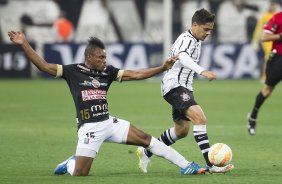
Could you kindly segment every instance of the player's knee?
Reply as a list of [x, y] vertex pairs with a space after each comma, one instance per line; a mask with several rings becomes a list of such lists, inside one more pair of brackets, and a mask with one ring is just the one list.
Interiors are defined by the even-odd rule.
[[204, 114], [200, 113], [201, 114], [196, 114], [194, 120], [194, 124], [205, 125], [206, 123], [206, 116]]
[[147, 134], [145, 135], [143, 140], [145, 141], [141, 144], [144, 144], [142, 145], [146, 147], [150, 145], [152, 137], [151, 135]]
[[271, 95], [272, 91], [273, 90], [263, 90], [262, 93], [264, 97], [269, 97]]
[[138, 134], [138, 135], [140, 142], [140, 146], [144, 147], [148, 147], [150, 145], [151, 139], [152, 136], [146, 133], [142, 133], [144, 132]]
[[269, 97], [274, 89], [274, 87], [265, 86], [267, 87], [263, 87], [262, 91], [262, 95], [265, 97]]

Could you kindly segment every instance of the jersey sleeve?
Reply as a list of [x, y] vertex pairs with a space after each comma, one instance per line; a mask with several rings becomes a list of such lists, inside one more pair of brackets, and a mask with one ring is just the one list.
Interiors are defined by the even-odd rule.
[[72, 75], [75, 69], [75, 65], [71, 64], [72, 65], [59, 65], [58, 63], [57, 68], [56, 78], [62, 78], [66, 80], [70, 80], [70, 78], [74, 75]]
[[63, 66], [58, 64], [57, 65], [57, 72], [55, 78], [61, 78], [63, 74]]
[[187, 52], [181, 52], [183, 53], [179, 53], [179, 60], [182, 65], [194, 71], [198, 74], [201, 74], [205, 69], [199, 65], [195, 62], [193, 60], [188, 54]]

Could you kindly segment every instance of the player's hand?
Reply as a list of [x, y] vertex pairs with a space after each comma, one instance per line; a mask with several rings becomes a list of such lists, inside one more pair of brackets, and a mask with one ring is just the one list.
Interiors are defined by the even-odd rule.
[[9, 37], [12, 42], [16, 44], [22, 45], [26, 40], [26, 39], [23, 33], [18, 31], [18, 32], [13, 31], [9, 31], [8, 34]]
[[206, 70], [205, 70], [200, 74], [205, 77], [210, 81], [214, 80], [215, 78], [216, 80], [216, 74], [214, 72]]
[[171, 68], [178, 58], [178, 55], [177, 55], [175, 56], [174, 56], [170, 58], [167, 59], [163, 65], [163, 67], [164, 71], [165, 71]]

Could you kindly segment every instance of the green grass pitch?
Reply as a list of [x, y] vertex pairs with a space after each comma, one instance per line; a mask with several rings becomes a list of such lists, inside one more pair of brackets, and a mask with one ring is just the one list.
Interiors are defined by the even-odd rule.
[[[135, 155], [136, 147], [116, 144], [106, 143], [101, 147], [99, 154], [93, 163], [89, 177], [53, 176], [53, 170], [56, 165], [74, 153], [77, 142], [74, 105], [66, 83], [62, 80], [0, 80], [0, 184], [30, 184], [37, 183], [44, 184], [65, 183], [70, 184], [74, 183], [89, 184], [97, 183], [114, 184], [144, 184], [225, 183], [254, 183], [258, 184], [281, 183], [282, 175], [282, 163], [281, 159], [282, 145], [281, 137], [282, 127], [282, 88], [280, 84], [262, 107], [259, 116], [257, 131], [257, 136], [248, 136], [246, 128], [246, 115], [253, 105], [256, 96], [262, 85], [258, 80], [221, 80], [210, 82], [202, 80], [194, 80], [194, 96], [205, 112], [208, 120], [208, 132], [211, 144], [219, 142], [224, 142], [232, 148], [234, 169], [231, 173], [214, 175], [209, 174], [198, 176], [184, 176], [179, 174], [179, 168], [165, 160], [153, 156], [148, 175], [140, 173], [137, 167], [137, 159]], [[114, 83], [109, 91], [108, 99], [110, 114], [130, 121], [139, 128], [157, 137], [166, 129], [172, 126], [170, 106], [162, 98], [160, 92], [160, 81], [145, 81]], [[189, 160], [193, 160], [202, 165], [204, 161], [200, 151], [194, 140], [191, 129], [187, 138], [177, 142], [172, 146]]]

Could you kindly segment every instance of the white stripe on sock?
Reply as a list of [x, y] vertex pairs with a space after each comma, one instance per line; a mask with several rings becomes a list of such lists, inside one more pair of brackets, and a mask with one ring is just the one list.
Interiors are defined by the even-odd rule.
[[199, 146], [206, 143], [209, 143], [209, 140], [204, 140], [202, 141], [201, 141], [197, 143]]

